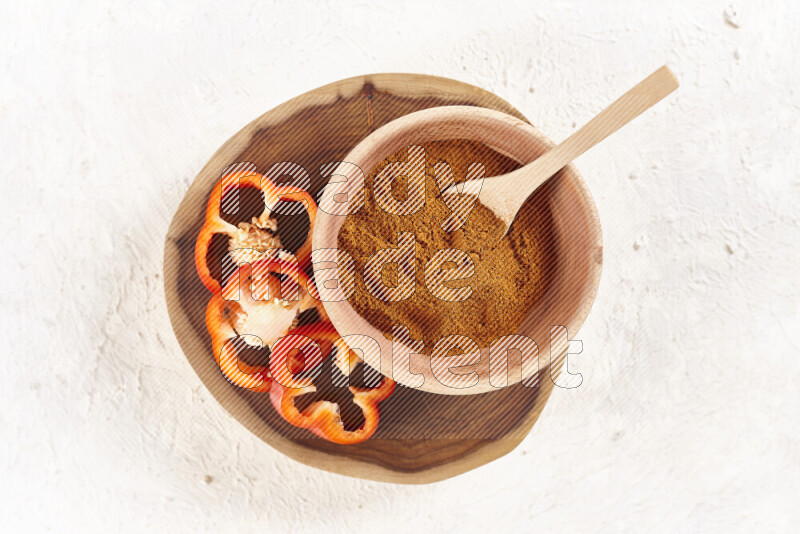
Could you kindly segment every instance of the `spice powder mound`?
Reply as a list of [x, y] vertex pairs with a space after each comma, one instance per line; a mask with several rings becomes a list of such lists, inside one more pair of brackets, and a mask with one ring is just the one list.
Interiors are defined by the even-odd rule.
[[[409, 216], [389, 213], [376, 203], [373, 191], [374, 178], [387, 165], [408, 160], [408, 148], [388, 157], [367, 175], [365, 204], [359, 211], [347, 217], [338, 236], [338, 248], [352, 255], [356, 273], [363, 273], [367, 260], [378, 250], [396, 247], [398, 231], [414, 234], [416, 245], [416, 279], [413, 294], [404, 300], [386, 301], [378, 299], [369, 292], [361, 275], [354, 276], [354, 292], [348, 300], [356, 312], [390, 339], [393, 325], [407, 326], [411, 338], [424, 341], [424, 352], [430, 355], [437, 340], [450, 335], [468, 336], [483, 348], [502, 336], [516, 333], [531, 307], [544, 296], [548, 276], [547, 259], [552, 240], [549, 208], [543, 195], [535, 194], [524, 204], [507, 236], [502, 237], [503, 225], [488, 208], [478, 202], [461, 228], [450, 233], [442, 229], [442, 223], [451, 212], [443, 200], [437, 184], [434, 166], [441, 162], [449, 164], [456, 182], [465, 181], [469, 164], [477, 162], [484, 164], [486, 177], [504, 174], [520, 167], [519, 163], [478, 142], [463, 140], [447, 140], [422, 144], [425, 151], [425, 203], [423, 208]], [[457, 248], [469, 254], [475, 267], [472, 277], [443, 283], [448, 288], [471, 287], [472, 293], [465, 301], [453, 302], [439, 299], [428, 290], [424, 278], [426, 262], [440, 249]], [[398, 175], [391, 184], [392, 195], [400, 202], [407, 196], [408, 176]], [[397, 271], [388, 263], [381, 276], [383, 283], [390, 287], [397, 283]]]

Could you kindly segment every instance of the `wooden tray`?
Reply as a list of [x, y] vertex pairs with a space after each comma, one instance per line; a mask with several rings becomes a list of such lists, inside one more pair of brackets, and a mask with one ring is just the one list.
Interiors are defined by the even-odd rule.
[[[490, 393], [466, 396], [445, 396], [399, 387], [392, 397], [380, 404], [381, 424], [373, 438], [359, 445], [344, 446], [330, 443], [285, 423], [273, 410], [267, 394], [253, 393], [230, 384], [221, 373], [214, 360], [203, 317], [209, 296], [196, 274], [193, 257], [195, 239], [202, 224], [208, 195], [223, 169], [233, 163], [248, 161], [262, 171], [278, 161], [298, 162], [310, 173], [314, 197], [325, 184], [317, 171], [323, 163], [341, 160], [356, 144], [375, 129], [396, 118], [420, 109], [448, 105], [469, 105], [490, 108], [527, 120], [516, 109], [500, 98], [474, 86], [444, 78], [410, 74], [376, 74], [343, 80], [315, 89], [269, 111], [239, 131], [217, 151], [192, 184], [171, 223], [165, 243], [164, 274], [166, 300], [173, 328], [186, 357], [215, 398], [238, 420], [269, 445], [296, 460], [315, 467], [350, 476], [398, 483], [427, 483], [451, 477], [501, 457], [517, 446], [534, 425], [554, 387], [544, 368], [534, 388], [520, 384]], [[307, 230], [299, 223], [296, 234], [284, 239], [284, 245], [291, 250], [291, 241], [299, 243]]]

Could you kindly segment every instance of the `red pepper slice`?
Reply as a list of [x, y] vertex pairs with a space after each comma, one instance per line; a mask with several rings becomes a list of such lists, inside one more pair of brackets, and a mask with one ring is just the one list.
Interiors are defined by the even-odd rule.
[[[247, 187], [259, 188], [264, 195], [265, 213], [269, 213], [280, 201], [291, 202], [303, 202], [307, 211], [312, 229], [314, 223], [317, 207], [312, 197], [305, 190], [289, 185], [278, 185], [262, 175], [248, 171], [238, 171], [223, 176], [217, 183], [211, 193], [207, 206], [205, 221], [198, 236], [195, 249], [195, 263], [198, 274], [205, 287], [215, 294], [221, 292], [221, 285], [212, 277], [207, 264], [208, 249], [214, 234], [222, 234], [232, 237], [238, 232], [238, 227], [223, 220], [220, 211], [222, 199], [231, 190]], [[311, 252], [311, 231], [307, 238], [296, 254], [301, 270], [309, 266]]]
[[[313, 339], [319, 339], [324, 345], [337, 332], [327, 320], [323, 305], [316, 299], [317, 291], [314, 282], [294, 264], [277, 258], [270, 258], [241, 266], [230, 276], [221, 293], [211, 296], [206, 312], [206, 324], [211, 337], [214, 355], [225, 377], [235, 385], [256, 391], [264, 392], [269, 391], [272, 380], [267, 366], [252, 366], [240, 361], [233, 341], [242, 336], [257, 336], [257, 332], [236, 331], [238, 326], [240, 330], [247, 330], [248, 312], [270, 318], [270, 311], [285, 317], [313, 307], [317, 309], [323, 321], [292, 329], [291, 324], [283, 331], [278, 330], [274, 335], [262, 336], [262, 342], [271, 345], [277, 340], [296, 331]], [[306, 358], [305, 362], [295, 359], [290, 360], [288, 364], [293, 373], [305, 368], [310, 369], [320, 364], [323, 358], [321, 352], [317, 358]], [[263, 320], [254, 322], [256, 326], [265, 324]], [[283, 282], [278, 278], [278, 274], [285, 275]], [[281, 300], [285, 297], [293, 299], [289, 301]], [[264, 296], [268, 296], [268, 300], [262, 300]]]
[[[384, 376], [378, 386], [373, 388], [366, 388], [350, 386], [349, 390], [353, 395], [353, 402], [361, 408], [365, 420], [360, 428], [351, 431], [345, 430], [337, 404], [329, 401], [317, 401], [301, 412], [295, 405], [295, 399], [299, 396], [317, 391], [310, 378], [288, 377], [291, 366], [284, 360], [296, 343], [289, 335], [275, 344], [275, 352], [282, 356], [270, 360], [270, 368], [275, 378], [270, 391], [270, 399], [277, 412], [288, 422], [295, 426], [307, 429], [319, 437], [338, 444], [356, 444], [369, 439], [377, 429], [379, 422], [379, 403], [389, 397], [395, 389], [395, 382], [389, 378]], [[332, 335], [336, 337], [329, 340], [340, 351], [350, 351], [334, 330]], [[349, 355], [346, 360], [357, 359], [357, 356]]]

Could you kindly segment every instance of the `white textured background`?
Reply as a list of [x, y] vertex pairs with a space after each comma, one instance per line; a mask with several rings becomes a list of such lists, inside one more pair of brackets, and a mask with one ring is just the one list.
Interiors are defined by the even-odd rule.
[[[0, 112], [2, 252], [0, 260], [3, 372], [0, 379], [0, 529], [6, 532], [280, 532], [374, 530], [382, 532], [464, 531], [793, 532], [800, 523], [800, 360], [799, 352], [800, 168], [800, 14], [796, 2], [622, 2], [503, 2], [490, 7], [471, 2], [370, 5], [353, 0], [339, 6], [253, 1], [215, 8], [208, 2], [5, 2], [0, 13]], [[678, 93], [577, 161], [594, 194], [605, 230], [604, 274], [594, 309], [580, 335], [586, 350], [570, 363], [585, 376], [581, 388], [556, 391], [533, 433], [513, 453], [487, 466], [439, 484], [417, 487], [366, 482], [317, 471], [289, 460], [249, 434], [213, 400], [185, 360], [170, 328], [161, 287], [162, 247], [169, 220], [194, 176], [220, 144], [254, 117], [301, 92], [344, 77], [373, 72], [421, 72], [451, 77], [485, 87], [508, 100], [557, 141], [664, 62], [670, 64], [683, 84]]]

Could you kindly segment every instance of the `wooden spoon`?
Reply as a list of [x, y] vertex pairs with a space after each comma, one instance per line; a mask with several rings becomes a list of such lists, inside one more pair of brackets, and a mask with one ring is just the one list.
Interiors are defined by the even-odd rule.
[[444, 194], [463, 194], [467, 192], [478, 192], [479, 200], [499, 217], [506, 226], [504, 236], [509, 229], [519, 210], [528, 197], [557, 172], [576, 158], [613, 133], [661, 100], [678, 87], [678, 80], [665, 64], [606, 108], [563, 142], [525, 166], [507, 174], [454, 185], [445, 190]]

